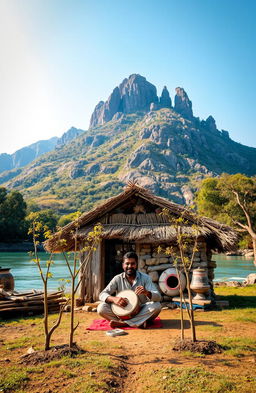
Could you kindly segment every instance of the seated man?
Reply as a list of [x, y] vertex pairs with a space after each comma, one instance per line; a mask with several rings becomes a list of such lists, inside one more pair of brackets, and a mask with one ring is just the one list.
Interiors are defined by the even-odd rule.
[[[138, 257], [136, 253], [132, 252], [129, 252], [124, 255], [122, 265], [124, 272], [114, 277], [107, 286], [100, 294], [99, 299], [103, 302], [99, 304], [97, 310], [102, 317], [110, 321], [111, 328], [130, 326], [135, 327], [146, 327], [147, 321], [155, 319], [161, 310], [161, 306], [159, 302], [161, 297], [150, 277], [146, 274], [137, 271], [138, 263]], [[130, 319], [125, 321], [120, 320], [112, 311], [111, 306], [111, 302], [121, 307], [125, 307], [128, 301], [124, 298], [116, 296], [121, 290], [132, 290], [139, 296], [142, 306], [138, 314]]]

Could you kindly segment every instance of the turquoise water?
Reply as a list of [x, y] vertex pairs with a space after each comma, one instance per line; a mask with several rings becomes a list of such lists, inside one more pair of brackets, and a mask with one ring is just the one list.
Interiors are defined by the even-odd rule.
[[[30, 262], [30, 258], [27, 253], [19, 252], [12, 252], [8, 253], [0, 252], [0, 266], [5, 267], [10, 267], [15, 280], [15, 289], [19, 291], [34, 289], [42, 289], [42, 284], [37, 267], [33, 262]], [[256, 273], [256, 267], [253, 263], [254, 260], [243, 257], [228, 257], [224, 255], [213, 255], [212, 259], [217, 262], [217, 267], [215, 270], [215, 281], [230, 280], [242, 281], [251, 273]], [[56, 290], [62, 283], [57, 280], [62, 278], [67, 279], [69, 275], [67, 267], [63, 259], [61, 254], [55, 254], [54, 257], [54, 264], [51, 269], [53, 276], [49, 281], [49, 289]], [[39, 253], [40, 259], [45, 262], [50, 257], [45, 253]]]

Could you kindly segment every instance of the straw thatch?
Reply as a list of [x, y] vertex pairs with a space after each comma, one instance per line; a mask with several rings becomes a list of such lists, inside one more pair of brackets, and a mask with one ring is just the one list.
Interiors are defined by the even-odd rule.
[[[84, 214], [77, 220], [65, 226], [62, 231], [58, 232], [49, 240], [44, 244], [47, 251], [57, 252], [62, 251], [72, 251], [74, 248], [74, 232], [76, 227], [79, 226], [78, 235], [78, 239], [81, 244], [89, 231], [93, 228], [93, 225], [100, 222], [103, 226], [103, 238], [109, 239], [120, 238], [124, 240], [150, 242], [156, 243], [176, 240], [176, 232], [175, 227], [171, 225], [167, 217], [156, 213], [147, 213], [131, 214], [115, 213], [116, 210], [134, 197], [139, 198], [161, 209], [167, 208], [173, 217], [178, 217], [182, 216], [187, 222], [184, 226], [184, 231], [193, 237], [195, 233], [192, 227], [193, 224], [196, 224], [201, 238], [205, 239], [211, 249], [214, 249], [220, 252], [233, 249], [237, 239], [237, 235], [235, 231], [227, 225], [221, 224], [209, 218], [196, 216], [184, 207], [160, 197], [154, 195], [147, 190], [133, 183], [128, 185], [122, 193], [114, 197], [110, 198], [100, 205], [92, 210]], [[61, 246], [60, 239], [65, 239], [66, 244]]]

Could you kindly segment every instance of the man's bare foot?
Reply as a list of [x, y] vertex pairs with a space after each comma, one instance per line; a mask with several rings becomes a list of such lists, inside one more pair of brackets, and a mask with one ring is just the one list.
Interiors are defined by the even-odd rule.
[[150, 322], [149, 321], [145, 321], [142, 325], [138, 326], [138, 327], [142, 329], [146, 329], [150, 324]]
[[126, 327], [130, 326], [128, 324], [122, 321], [111, 320], [110, 323], [110, 327], [114, 329], [115, 328], [119, 328]]

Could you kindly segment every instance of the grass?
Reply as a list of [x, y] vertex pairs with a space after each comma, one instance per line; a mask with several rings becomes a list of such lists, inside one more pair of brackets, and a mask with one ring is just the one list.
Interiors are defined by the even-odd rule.
[[241, 387], [245, 382], [242, 377], [236, 376], [227, 376], [223, 374], [210, 372], [203, 367], [197, 367], [187, 367], [177, 368], [171, 367], [160, 370], [156, 370], [153, 372], [147, 372], [144, 376], [144, 382], [145, 380], [144, 389], [140, 392], [147, 393], [156, 393], [160, 392], [177, 393], [211, 393], [242, 392], [253, 393], [254, 389], [253, 384], [247, 386], [245, 390], [241, 390]]
[[21, 388], [24, 388], [29, 380], [29, 378], [27, 372], [16, 368], [13, 369], [7, 373], [7, 370], [2, 367], [1, 373], [0, 386], [0, 391], [6, 393], [14, 391]]

